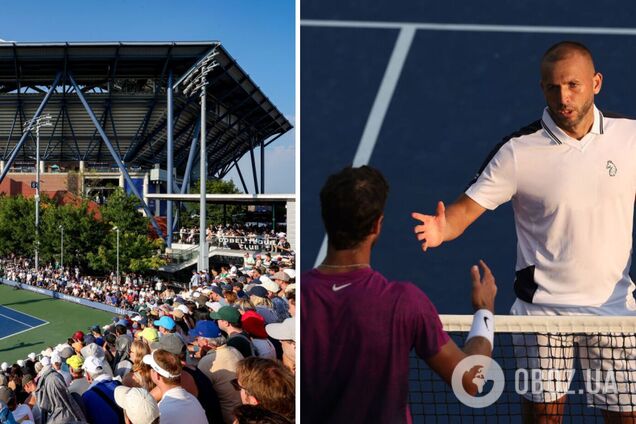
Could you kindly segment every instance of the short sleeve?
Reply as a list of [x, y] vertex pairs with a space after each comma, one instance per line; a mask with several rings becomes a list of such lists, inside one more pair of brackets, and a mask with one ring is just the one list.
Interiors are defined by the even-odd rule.
[[406, 324], [410, 326], [413, 343], [413, 347], [420, 358], [427, 358], [436, 354], [440, 351], [441, 347], [449, 341], [449, 336], [444, 330], [438, 313], [435, 307], [428, 297], [417, 287], [410, 283], [406, 285], [406, 289], [402, 299], [402, 304], [404, 308]]
[[486, 164], [478, 175], [475, 181], [466, 190], [465, 194], [484, 208], [491, 210], [510, 200], [516, 191], [516, 184], [515, 161], [512, 146], [512, 142], [509, 141], [500, 146], [498, 150]]

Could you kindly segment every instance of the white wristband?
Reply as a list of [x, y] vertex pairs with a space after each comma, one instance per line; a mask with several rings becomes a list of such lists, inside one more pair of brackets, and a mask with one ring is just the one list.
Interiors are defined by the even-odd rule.
[[486, 309], [481, 309], [475, 312], [472, 324], [471, 329], [466, 340], [467, 341], [474, 337], [478, 336], [486, 338], [490, 342], [491, 346], [491, 352], [494, 346], [494, 316], [492, 312]]

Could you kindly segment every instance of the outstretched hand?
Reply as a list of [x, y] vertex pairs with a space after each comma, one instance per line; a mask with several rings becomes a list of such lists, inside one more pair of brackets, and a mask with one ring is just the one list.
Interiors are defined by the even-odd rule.
[[422, 242], [422, 250], [425, 251], [429, 248], [439, 246], [444, 240], [444, 236], [446, 225], [445, 207], [443, 202], [439, 201], [437, 206], [436, 215], [426, 215], [414, 212], [411, 214], [412, 218], [419, 220], [422, 224], [414, 226], [414, 231], [418, 240]]
[[[472, 282], [472, 303], [475, 310], [483, 309], [487, 309], [494, 313], [494, 302], [497, 291], [497, 287], [495, 283], [495, 279], [491, 271], [484, 261], [480, 259], [479, 266], [473, 264], [470, 270]], [[481, 268], [482, 275], [480, 277], [480, 272], [479, 268]]]

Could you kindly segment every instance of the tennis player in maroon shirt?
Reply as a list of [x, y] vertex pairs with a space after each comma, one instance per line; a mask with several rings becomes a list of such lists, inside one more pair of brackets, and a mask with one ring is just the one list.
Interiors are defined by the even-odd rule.
[[[381, 232], [384, 208], [389, 188], [382, 174], [369, 166], [347, 168], [329, 177], [321, 192], [321, 211], [328, 238], [328, 251], [323, 264], [301, 276], [301, 423], [397, 423], [412, 422], [407, 402], [408, 394], [409, 353], [413, 348], [420, 357], [449, 384], [455, 367], [465, 356], [476, 354], [490, 356], [493, 348], [494, 326], [494, 301], [497, 289], [492, 273], [483, 261], [471, 268], [473, 305], [476, 311], [471, 330], [463, 349], [459, 348], [443, 329], [437, 310], [427, 296], [412, 283], [392, 281], [372, 269], [370, 262], [371, 250]], [[468, 380], [463, 384], [470, 392], [472, 383]]]

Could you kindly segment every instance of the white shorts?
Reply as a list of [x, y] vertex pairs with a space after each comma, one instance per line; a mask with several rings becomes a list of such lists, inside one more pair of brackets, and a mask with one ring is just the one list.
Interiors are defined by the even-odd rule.
[[[530, 401], [539, 403], [553, 402], [568, 394], [583, 394], [578, 392], [570, 391], [570, 385], [575, 376], [574, 358], [579, 358], [582, 376], [576, 379], [584, 381], [583, 391], [586, 395], [587, 405], [611, 411], [636, 411], [636, 335], [630, 334], [607, 333], [603, 334], [576, 334], [554, 333], [549, 334], [519, 333], [512, 336], [516, 360], [518, 369], [524, 369], [531, 380], [535, 377], [534, 385], [522, 395]], [[517, 299], [511, 309], [511, 315], [592, 315], [589, 308], [565, 308], [531, 304]], [[624, 315], [634, 315], [632, 311]]]

